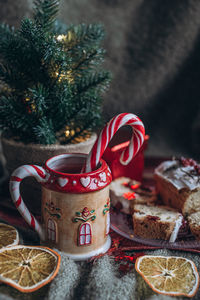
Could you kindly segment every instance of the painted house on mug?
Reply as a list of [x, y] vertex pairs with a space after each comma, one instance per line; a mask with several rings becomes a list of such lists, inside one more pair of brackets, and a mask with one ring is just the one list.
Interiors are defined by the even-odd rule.
[[[59, 234], [65, 226], [70, 226], [71, 232], [66, 235], [66, 239], [71, 238], [75, 245], [79, 247], [82, 246], [86, 246], [98, 243], [98, 238], [99, 225], [96, 229], [97, 223], [97, 218], [99, 218], [98, 223], [103, 223], [101, 228], [105, 228], [105, 232], [102, 234], [105, 239], [109, 233], [110, 227], [110, 199], [108, 199], [102, 208], [94, 209], [95, 208], [85, 207], [79, 209], [81, 210], [72, 212], [72, 218], [65, 216], [67, 212], [60, 207], [56, 203], [58, 201], [50, 201], [47, 199], [45, 199], [45, 204], [43, 208], [43, 218], [46, 222], [45, 226], [46, 230], [46, 237], [50, 244], [57, 244], [59, 249], [59, 244], [63, 244], [64, 241], [59, 241]], [[67, 224], [70, 222], [67, 220], [71, 220], [71, 224]]]

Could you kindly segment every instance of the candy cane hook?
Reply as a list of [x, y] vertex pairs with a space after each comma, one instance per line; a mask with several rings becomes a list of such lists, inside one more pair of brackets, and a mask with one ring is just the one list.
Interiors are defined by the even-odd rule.
[[38, 182], [45, 182], [49, 179], [49, 175], [42, 167], [35, 165], [23, 165], [15, 170], [12, 174], [10, 180], [9, 189], [10, 187], [10, 193], [13, 201], [16, 207], [22, 216], [26, 221], [39, 235], [41, 240], [44, 240], [45, 236], [44, 232], [41, 225], [30, 212], [24, 202], [20, 193], [20, 184], [22, 180], [26, 177], [31, 176], [35, 177]]
[[140, 119], [136, 115], [129, 113], [122, 113], [112, 118], [109, 122], [104, 128], [101, 132], [94, 145], [87, 158], [84, 166], [82, 172], [90, 172], [95, 169], [98, 165], [103, 154], [109, 143], [115, 134], [122, 126], [126, 125], [130, 125], [133, 131], [133, 135], [132, 135], [129, 146], [124, 150], [120, 158], [120, 163], [126, 166], [137, 153], [141, 147], [144, 141], [145, 131], [144, 125]]

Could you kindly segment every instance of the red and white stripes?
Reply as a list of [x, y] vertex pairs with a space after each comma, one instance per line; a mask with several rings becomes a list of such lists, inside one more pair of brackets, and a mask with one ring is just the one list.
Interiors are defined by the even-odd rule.
[[136, 155], [142, 145], [144, 141], [145, 131], [144, 126], [142, 122], [136, 115], [128, 113], [122, 113], [112, 118], [109, 122], [104, 128], [101, 132], [95, 143], [86, 160], [85, 166], [83, 168], [82, 172], [90, 172], [96, 168], [99, 163], [102, 156], [104, 152], [112, 138], [121, 126], [128, 125], [132, 126], [133, 134], [129, 146], [124, 150], [120, 158], [121, 164], [126, 165], [130, 162], [132, 158]]
[[15, 170], [12, 175], [10, 179], [10, 191], [12, 199], [16, 207], [22, 216], [31, 227], [35, 230], [36, 230], [42, 240], [44, 240], [44, 233], [41, 226], [35, 218], [30, 212], [24, 202], [20, 194], [20, 184], [22, 180], [26, 177], [31, 176], [35, 177], [38, 182], [45, 182], [48, 180], [49, 176], [43, 168], [39, 166], [33, 165], [23, 165]]

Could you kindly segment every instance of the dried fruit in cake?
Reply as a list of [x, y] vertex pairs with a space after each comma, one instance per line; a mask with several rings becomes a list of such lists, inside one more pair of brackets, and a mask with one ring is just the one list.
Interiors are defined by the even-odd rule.
[[190, 214], [195, 212], [200, 211], [200, 167], [194, 160], [190, 159], [181, 158], [176, 160], [166, 161], [160, 164], [155, 170], [155, 179], [156, 187], [157, 191], [160, 195], [164, 204], [168, 206], [173, 207], [181, 211], [185, 217]]
[[60, 263], [60, 255], [54, 251], [46, 247], [17, 245], [7, 248], [2, 248], [0, 251], [0, 281], [7, 284], [12, 286], [22, 292], [31, 292], [35, 291], [50, 282], [57, 274], [59, 269]]
[[111, 203], [113, 207], [120, 207], [120, 211], [127, 214], [131, 214], [133, 209], [133, 205], [137, 203], [145, 204], [148, 203], [154, 203], [156, 200], [156, 196], [154, 192], [153, 192], [149, 189], [142, 186], [140, 182], [131, 179], [127, 177], [120, 177], [114, 180], [113, 180], [111, 184], [110, 185], [110, 193]]
[[195, 265], [191, 260], [181, 257], [174, 257], [157, 256], [145, 255], [137, 258], [135, 265], [136, 270], [143, 278], [152, 289], [157, 293], [172, 296], [180, 296], [193, 297], [198, 290], [199, 284], [199, 275], [197, 269]]
[[7, 247], [17, 245], [19, 242], [19, 235], [17, 230], [12, 226], [2, 223], [0, 223], [0, 249], [4, 247]]
[[186, 236], [190, 235], [190, 231], [188, 221], [184, 218], [183, 218], [181, 227], [180, 228], [178, 234], [178, 239], [179, 237], [181, 238], [188, 237]]
[[194, 213], [188, 216], [188, 221], [191, 233], [195, 236], [197, 240], [200, 240], [200, 211], [195, 213]]
[[174, 209], [164, 206], [149, 206], [141, 204], [135, 204], [134, 207], [133, 220], [133, 224], [134, 234], [140, 237], [150, 239], [158, 239], [169, 240], [169, 242], [175, 242], [179, 232], [179, 230], [182, 226], [183, 216], [178, 212]]

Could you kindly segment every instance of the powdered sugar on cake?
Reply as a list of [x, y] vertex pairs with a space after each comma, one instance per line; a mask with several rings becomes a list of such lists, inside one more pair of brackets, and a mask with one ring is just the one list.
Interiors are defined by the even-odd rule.
[[175, 241], [177, 238], [179, 231], [179, 230], [182, 225], [183, 220], [183, 216], [181, 215], [180, 214], [178, 218], [175, 222], [175, 225], [173, 231], [169, 240], [169, 242], [175, 242]]
[[193, 190], [200, 186], [200, 177], [198, 173], [193, 172], [195, 167], [191, 166], [182, 166], [177, 160], [173, 160], [171, 161], [166, 161], [162, 163], [155, 169], [155, 173], [159, 175], [161, 175], [174, 185], [178, 190], [180, 190], [184, 188], [189, 188], [187, 189]]

